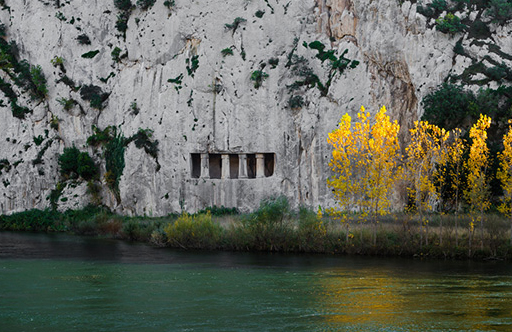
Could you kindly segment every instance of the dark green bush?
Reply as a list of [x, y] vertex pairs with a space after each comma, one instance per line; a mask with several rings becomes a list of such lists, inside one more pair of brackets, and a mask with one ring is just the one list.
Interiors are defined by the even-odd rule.
[[93, 135], [89, 136], [87, 140], [87, 144], [91, 146], [97, 147], [101, 145], [105, 145], [107, 143], [112, 139], [115, 134], [116, 130], [115, 127], [111, 126], [107, 126], [104, 130], [101, 130], [97, 127], [93, 125], [92, 127]]
[[123, 12], [119, 14], [118, 14], [115, 26], [118, 31], [123, 33], [124, 38], [125, 37], [128, 26], [128, 21], [130, 16], [130, 12]]
[[120, 62], [121, 58], [120, 59], [120, 54], [122, 50], [118, 47], [115, 47], [111, 53], [112, 59], [115, 62]]
[[235, 33], [235, 32], [239, 27], [242, 23], [246, 22], [246, 19], [240, 17], [236, 17], [233, 22], [234, 23], [229, 24], [225, 24], [225, 29], [228, 30], [232, 30], [233, 34]]
[[485, 75], [494, 81], [500, 82], [504, 79], [511, 81], [512, 79], [512, 70], [506, 66], [506, 64], [502, 62], [502, 63], [487, 69], [486, 68]]
[[259, 10], [257, 12], [256, 10], [255, 16], [259, 18], [262, 18], [265, 13], [265, 11]]
[[212, 216], [220, 217], [221, 216], [232, 215], [236, 215], [240, 214], [239, 210], [237, 208], [233, 207], [234, 208], [228, 208], [223, 206], [217, 207], [219, 206], [211, 206], [197, 212], [197, 214], [204, 214], [209, 212]]
[[316, 213], [304, 207], [300, 207], [298, 214], [298, 232], [299, 250], [309, 252], [321, 252], [325, 250], [325, 244], [327, 236], [327, 230], [321, 219], [319, 219]]
[[98, 173], [98, 168], [92, 159], [87, 152], [82, 152], [78, 155], [77, 166], [77, 172], [79, 176], [86, 180], [90, 180], [93, 178], [97, 177]]
[[271, 67], [271, 69], [275, 69], [279, 63], [279, 59], [277, 58], [270, 58], [268, 62]]
[[63, 106], [64, 110], [68, 111], [72, 109], [77, 103], [74, 99], [70, 98], [69, 99], [62, 97], [57, 99], [57, 102]]
[[225, 49], [221, 50], [221, 53], [223, 57], [230, 55], [233, 55], [233, 51], [231, 47], [227, 47], [229, 48], [223, 48]]
[[508, 0], [490, 0], [488, 5], [488, 9], [485, 11], [486, 15], [490, 16], [493, 23], [504, 24], [508, 22], [512, 17], [512, 2]]
[[98, 168], [92, 159], [87, 152], [80, 152], [78, 148], [73, 145], [72, 147], [64, 148], [63, 152], [58, 159], [58, 163], [61, 175], [66, 178], [76, 179], [79, 176], [86, 180], [90, 180], [98, 175]]
[[199, 66], [199, 62], [198, 55], [195, 55], [190, 58], [191, 59], [187, 58], [186, 61], [186, 68], [189, 76], [194, 77], [194, 74], [196, 70], [197, 70]]
[[33, 140], [36, 146], [42, 145], [40, 144], [44, 141], [44, 137], [41, 135], [40, 135], [36, 137], [34, 135]]
[[293, 236], [292, 227], [288, 226], [289, 221], [290, 211], [289, 204], [287, 198], [282, 196], [265, 199], [261, 202], [258, 210], [246, 216], [242, 217], [241, 222], [241, 231], [245, 234], [239, 234], [238, 236], [245, 239], [247, 247], [256, 250], [282, 251], [289, 247], [289, 242]]
[[137, 133], [127, 139], [125, 145], [126, 145], [133, 141], [135, 143], [136, 147], [140, 149], [143, 148], [145, 152], [153, 158], [157, 159], [158, 155], [158, 146], [159, 142], [151, 139], [153, 134], [153, 130], [149, 129], [145, 129], [139, 128]]
[[42, 99], [46, 97], [47, 93], [48, 93], [47, 82], [43, 72], [41, 66], [37, 65], [38, 66], [32, 66], [30, 72], [32, 81], [35, 87], [33, 91], [33, 96], [36, 98]]
[[80, 92], [81, 98], [84, 100], [90, 101], [90, 106], [97, 109], [102, 109], [103, 107], [103, 102], [107, 100], [109, 96], [109, 94], [108, 93], [104, 93], [100, 87], [90, 84], [92, 85], [85, 85], [81, 87]]
[[132, 6], [131, 0], [114, 0], [114, 4], [116, 8], [123, 11], [127, 11], [131, 9], [133, 5]]
[[25, 119], [25, 115], [32, 113], [32, 110], [27, 107], [18, 105], [15, 100], [11, 100], [11, 105], [12, 115], [17, 118], [20, 119]]
[[58, 163], [61, 175], [67, 178], [78, 178], [78, 157], [80, 153], [79, 149], [74, 146], [65, 148], [63, 152], [58, 158]]
[[301, 109], [304, 104], [304, 98], [300, 95], [291, 95], [288, 101], [288, 107], [291, 109]]
[[91, 45], [91, 42], [89, 37], [85, 34], [81, 34], [75, 39], [77, 40], [79, 44], [84, 45]]
[[98, 54], [99, 54], [100, 51], [98, 50], [93, 50], [95, 51], [90, 51], [85, 53], [80, 56], [83, 58], [91, 59], [93, 58]]
[[67, 229], [63, 222], [59, 213], [53, 210], [38, 210], [34, 209], [26, 211], [12, 214], [8, 216], [4, 215], [0, 215], [0, 229], [5, 230], [28, 231], [47, 232], [64, 231]]
[[7, 33], [7, 29], [5, 25], [6, 24], [0, 23], [0, 37], [6, 37]]
[[156, 0], [137, 0], [136, 5], [143, 10], [146, 10], [150, 8], [155, 4]]
[[469, 26], [469, 34], [468, 38], [487, 39], [487, 38], [491, 37], [492, 34], [487, 24], [478, 19], [474, 20]]
[[175, 6], [175, 0], [165, 0], [163, 4], [169, 9], [170, 9]]
[[473, 106], [475, 102], [475, 95], [470, 91], [466, 91], [460, 86], [448, 83], [444, 83], [436, 89], [436, 90], [424, 97], [422, 101], [424, 112], [422, 119], [441, 127], [450, 130], [460, 126], [467, 118], [473, 116]]
[[269, 76], [268, 74], [260, 70], [255, 70], [257, 71], [253, 71], [250, 78], [254, 83], [254, 87], [257, 89], [261, 86], [263, 81]]

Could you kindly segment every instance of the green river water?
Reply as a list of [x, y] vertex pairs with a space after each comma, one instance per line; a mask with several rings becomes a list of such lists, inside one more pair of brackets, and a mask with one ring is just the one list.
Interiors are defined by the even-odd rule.
[[61, 235], [29, 234], [2, 232], [0, 236], [0, 331], [248, 331], [512, 331], [512, 264], [505, 262], [464, 262], [312, 255], [285, 255], [219, 252], [215, 253], [178, 251], [116, 241]]

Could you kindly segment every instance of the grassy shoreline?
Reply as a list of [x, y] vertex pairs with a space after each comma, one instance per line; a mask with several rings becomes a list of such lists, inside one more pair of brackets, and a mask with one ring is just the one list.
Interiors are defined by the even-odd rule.
[[510, 241], [510, 222], [497, 215], [487, 215], [482, 238], [480, 228], [470, 232], [469, 226], [470, 216], [432, 215], [428, 224], [418, 222], [416, 215], [396, 214], [381, 218], [376, 225], [359, 221], [356, 215], [350, 217], [348, 226], [328, 217], [321, 217], [309, 210], [290, 211], [286, 201], [276, 200], [262, 203], [260, 209], [250, 214], [236, 214], [235, 209], [212, 208], [193, 215], [186, 214], [163, 217], [128, 217], [117, 215], [99, 207], [88, 207], [82, 210], [59, 212], [51, 210], [33, 210], [0, 216], [0, 230], [43, 232], [64, 232], [73, 234], [106, 237], [132, 241], [146, 242], [156, 246], [179, 248], [185, 250], [192, 249], [242, 251], [257, 251], [362, 255], [433, 258], [438, 259], [512, 260], [512, 248]]

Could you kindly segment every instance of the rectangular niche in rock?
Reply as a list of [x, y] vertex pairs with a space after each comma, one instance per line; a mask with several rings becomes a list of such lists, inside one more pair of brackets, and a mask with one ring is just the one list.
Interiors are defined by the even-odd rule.
[[269, 177], [273, 175], [274, 174], [275, 158], [275, 154], [273, 153], [265, 153], [264, 156], [264, 167], [265, 177]]
[[222, 174], [222, 162], [221, 155], [219, 154], [210, 154], [208, 155], [209, 159], [209, 177], [212, 179], [220, 179]]
[[247, 154], [247, 177], [251, 179], [254, 178], [256, 178], [256, 155], [254, 154]]
[[230, 154], [229, 157], [230, 177], [232, 179], [238, 179], [239, 177], [239, 156], [236, 154]]
[[191, 153], [190, 158], [191, 178], [216, 179], [250, 179], [272, 177], [275, 171], [275, 153], [240, 153], [236, 154], [230, 153]]
[[201, 176], [201, 154], [197, 153], [192, 153], [191, 156], [191, 174], [192, 178], [200, 178]]

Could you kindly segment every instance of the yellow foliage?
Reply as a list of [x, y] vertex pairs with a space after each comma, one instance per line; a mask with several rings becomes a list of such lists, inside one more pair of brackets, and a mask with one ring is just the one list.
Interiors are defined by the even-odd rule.
[[504, 194], [503, 198], [502, 203], [499, 207], [500, 212], [504, 214], [512, 215], [512, 210], [511, 206], [512, 200], [512, 120], [509, 120], [510, 127], [508, 132], [504, 135], [503, 140], [503, 146], [504, 148], [502, 152], [498, 154], [499, 166], [496, 177], [501, 183]]
[[411, 137], [411, 142], [406, 149], [407, 159], [407, 169], [406, 173], [411, 184], [408, 188], [409, 196], [414, 199], [418, 211], [422, 213], [433, 208], [432, 203], [432, 198], [439, 198], [441, 195], [441, 190], [443, 183], [442, 172], [445, 166], [445, 161], [443, 157], [445, 155], [446, 143], [449, 137], [449, 132], [425, 121], [414, 121], [414, 128], [410, 129]]
[[464, 190], [464, 194], [469, 204], [472, 211], [478, 211], [481, 213], [489, 208], [490, 204], [489, 198], [490, 192], [489, 180], [486, 175], [486, 171], [489, 164], [489, 150], [486, 143], [487, 135], [487, 130], [490, 126], [491, 122], [491, 118], [481, 114], [479, 120], [471, 127], [469, 135], [472, 140], [472, 144], [470, 148], [470, 152], [468, 160], [463, 164], [468, 173], [466, 190]]
[[358, 208], [364, 213], [373, 215], [384, 214], [389, 210], [390, 204], [389, 196], [398, 170], [397, 163], [399, 159], [399, 151], [398, 136], [399, 126], [397, 122], [391, 122], [386, 114], [386, 110], [383, 106], [375, 116], [373, 126], [370, 122], [370, 115], [362, 106], [357, 116], [359, 120], [353, 124], [350, 116], [346, 113], [341, 119], [338, 128], [329, 134], [328, 143], [333, 146], [332, 158], [329, 165], [335, 175], [326, 182], [332, 189], [339, 207], [331, 211], [338, 217], [348, 210]]

